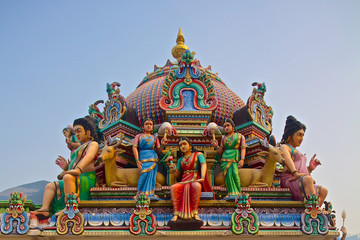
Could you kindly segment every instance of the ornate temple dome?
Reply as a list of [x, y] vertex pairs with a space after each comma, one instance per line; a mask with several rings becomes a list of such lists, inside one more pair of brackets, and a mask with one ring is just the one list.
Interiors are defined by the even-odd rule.
[[[167, 61], [164, 67], [159, 67], [155, 65], [153, 73], [148, 73], [135, 90], [126, 99], [127, 106], [136, 110], [136, 114], [140, 124], [147, 118], [152, 118], [157, 125], [165, 121], [165, 109], [170, 110], [174, 101], [178, 98], [179, 105], [176, 107], [173, 106], [172, 110], [179, 111], [192, 111], [211, 110], [212, 114], [210, 120], [221, 126], [226, 118], [232, 118], [235, 111], [245, 106], [243, 100], [227, 87], [223, 81], [215, 74], [211, 72], [211, 66], [206, 68], [202, 67], [199, 60], [193, 58], [194, 53], [190, 53], [186, 45], [184, 45], [184, 39], [180, 28], [177, 40], [177, 45], [172, 49], [173, 56], [177, 59], [175, 62]], [[177, 89], [172, 86], [181, 80], [184, 82], [181, 89], [178, 93], [174, 92], [168, 93], [168, 91]], [[193, 91], [182, 91], [188, 89]], [[197, 85], [191, 86], [196, 83], [197, 81]]]

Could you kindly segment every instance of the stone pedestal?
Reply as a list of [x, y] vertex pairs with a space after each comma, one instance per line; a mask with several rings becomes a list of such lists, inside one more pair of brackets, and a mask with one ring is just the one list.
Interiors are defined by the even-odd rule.
[[168, 225], [171, 229], [172, 230], [199, 230], [202, 225], [203, 227], [203, 221], [199, 221], [194, 219], [189, 220], [185, 220], [179, 219], [176, 221], [170, 221], [169, 220]]

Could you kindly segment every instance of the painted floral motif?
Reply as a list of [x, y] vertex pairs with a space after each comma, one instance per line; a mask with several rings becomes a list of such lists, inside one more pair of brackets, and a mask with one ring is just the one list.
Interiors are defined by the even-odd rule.
[[301, 231], [306, 234], [317, 235], [324, 235], [328, 233], [329, 229], [328, 222], [328, 218], [324, 215], [319, 207], [317, 195], [310, 195], [306, 204], [306, 208], [304, 213], [302, 214], [301, 219]]
[[138, 196], [136, 206], [136, 210], [134, 210], [134, 212], [130, 217], [129, 221], [130, 225], [130, 231], [132, 234], [139, 235], [153, 235], [156, 231], [156, 220], [154, 215], [153, 215], [151, 210], [149, 210], [150, 200], [146, 195], [142, 194]]
[[254, 210], [250, 208], [251, 198], [249, 198], [249, 194], [245, 193], [241, 193], [235, 202], [237, 208], [232, 215], [231, 220], [232, 225], [231, 228], [234, 234], [256, 234], [259, 230], [259, 220], [257, 215]]
[[75, 194], [69, 194], [67, 198], [68, 199], [66, 203], [66, 209], [61, 212], [57, 219], [56, 228], [57, 233], [61, 235], [64, 235], [69, 233], [69, 223], [71, 222], [72, 224], [71, 233], [75, 235], [79, 235], [83, 233], [84, 229], [84, 223], [85, 223], [83, 214], [79, 211], [78, 206], [79, 200]]
[[1, 232], [4, 234], [11, 234], [13, 231], [13, 221], [17, 222], [16, 232], [19, 234], [24, 234], [28, 232], [29, 230], [29, 218], [27, 213], [26, 213], [23, 205], [24, 205], [26, 201], [26, 197], [21, 193], [20, 193], [15, 192], [10, 194], [9, 203], [9, 208], [7, 208], [5, 212], [2, 216], [1, 227]]

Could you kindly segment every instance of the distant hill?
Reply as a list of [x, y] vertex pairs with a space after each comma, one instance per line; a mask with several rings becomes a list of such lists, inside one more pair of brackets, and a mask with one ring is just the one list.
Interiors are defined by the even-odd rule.
[[360, 233], [350, 236], [346, 237], [346, 240], [360, 240]]
[[43, 195], [45, 188], [46, 184], [50, 182], [43, 180], [35, 182], [26, 184], [25, 184], [11, 188], [5, 190], [1, 192], [0, 193], [0, 200], [8, 200], [10, 196], [9, 194], [15, 191], [20, 192], [27, 196], [27, 200], [32, 200], [34, 204], [42, 204]]

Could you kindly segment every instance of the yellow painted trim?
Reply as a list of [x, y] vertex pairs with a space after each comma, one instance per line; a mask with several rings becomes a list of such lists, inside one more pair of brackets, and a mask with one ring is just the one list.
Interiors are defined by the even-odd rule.
[[207, 115], [212, 114], [212, 111], [183, 111], [175, 110], [177, 111], [171, 110], [166, 110], [166, 115], [173, 115], [171, 114], [178, 115]]

